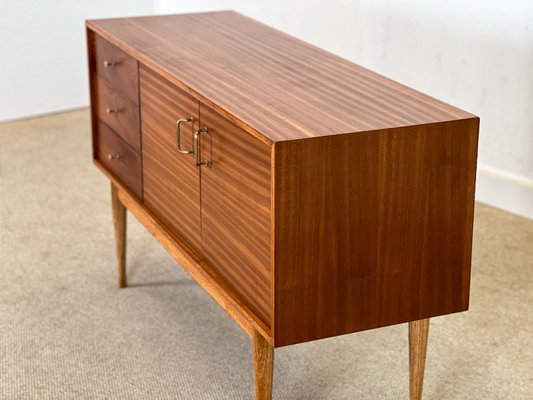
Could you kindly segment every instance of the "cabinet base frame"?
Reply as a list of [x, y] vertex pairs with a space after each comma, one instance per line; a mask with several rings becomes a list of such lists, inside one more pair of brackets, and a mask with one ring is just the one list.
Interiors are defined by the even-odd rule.
[[[254, 375], [256, 391], [256, 400], [272, 400], [274, 356], [274, 348], [270, 329], [253, 317], [253, 313], [232, 294], [225, 285], [214, 277], [208, 265], [204, 263], [195, 251], [182, 239], [168, 230], [150, 211], [146, 210], [130, 192], [126, 189], [103, 167], [95, 160], [95, 164], [111, 179], [111, 194], [119, 279], [119, 287], [126, 287], [126, 211], [129, 210], [137, 219], [180, 264], [193, 278], [230, 316], [252, 339], [252, 343], [254, 363]], [[410, 400], [421, 400], [426, 356], [429, 326], [429, 319], [409, 322], [409, 368]]]
[[422, 320], [409, 322], [409, 364], [410, 400], [422, 400], [422, 395], [424, 374], [429, 328], [429, 319], [424, 319]]
[[127, 286], [126, 269], [126, 242], [127, 226], [126, 209], [122, 203], [118, 199], [117, 187], [111, 182], [111, 198], [113, 218], [113, 222], [115, 239], [118, 273], [118, 282], [119, 288], [124, 288]]

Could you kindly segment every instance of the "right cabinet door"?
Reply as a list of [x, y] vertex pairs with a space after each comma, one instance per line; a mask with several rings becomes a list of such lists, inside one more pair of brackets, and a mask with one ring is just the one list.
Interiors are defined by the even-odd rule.
[[212, 110], [202, 104], [200, 108], [200, 121], [202, 127], [206, 126], [209, 133], [201, 135], [202, 158], [210, 161], [209, 165], [202, 166], [201, 177], [202, 253], [210, 264], [240, 298], [267, 326], [271, 327], [272, 306], [271, 244], [271, 146], [252, 136]]

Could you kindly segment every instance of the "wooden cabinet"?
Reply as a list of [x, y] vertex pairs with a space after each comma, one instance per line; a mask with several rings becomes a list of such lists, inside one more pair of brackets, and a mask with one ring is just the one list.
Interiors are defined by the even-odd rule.
[[124, 206], [130, 211], [253, 339], [258, 400], [271, 397], [273, 348], [400, 323], [410, 323], [411, 399], [420, 398], [429, 317], [463, 311], [468, 308], [477, 145], [479, 118], [277, 31], [234, 12], [210, 13], [87, 21], [95, 163], [110, 177], [121, 286], [125, 285]]

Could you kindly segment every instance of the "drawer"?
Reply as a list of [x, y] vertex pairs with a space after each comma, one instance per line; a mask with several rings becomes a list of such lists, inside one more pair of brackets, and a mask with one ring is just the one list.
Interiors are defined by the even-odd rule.
[[141, 148], [139, 112], [139, 106], [131, 101], [122, 93], [117, 91], [104, 79], [97, 78], [95, 85], [96, 94], [95, 98], [96, 104], [96, 112], [97, 118], [101, 120], [110, 127], [138, 152], [140, 152]]
[[98, 121], [95, 133], [95, 155], [97, 160], [102, 164], [134, 194], [140, 199], [142, 199], [142, 183], [141, 158], [139, 154], [102, 121]]
[[98, 76], [102, 78], [112, 85], [115, 90], [120, 92], [130, 99], [134, 103], [138, 104], [139, 100], [138, 85], [138, 64], [136, 60], [109, 42], [97, 35], [94, 35], [93, 49], [94, 53], [94, 69]]

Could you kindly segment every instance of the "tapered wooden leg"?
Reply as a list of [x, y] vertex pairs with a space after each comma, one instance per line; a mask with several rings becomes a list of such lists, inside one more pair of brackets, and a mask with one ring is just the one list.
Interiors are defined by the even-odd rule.
[[424, 319], [422, 320], [414, 321], [409, 323], [409, 349], [410, 371], [410, 400], [421, 400], [422, 398], [424, 373], [429, 329], [429, 319]]
[[254, 331], [253, 340], [254, 374], [256, 391], [256, 400], [271, 400], [272, 398], [273, 375], [274, 357], [274, 347], [259, 333]]
[[122, 203], [119, 200], [116, 186], [112, 183], [111, 186], [111, 190], [112, 208], [116, 250], [118, 269], [119, 287], [123, 288], [127, 286], [126, 271], [126, 209]]

